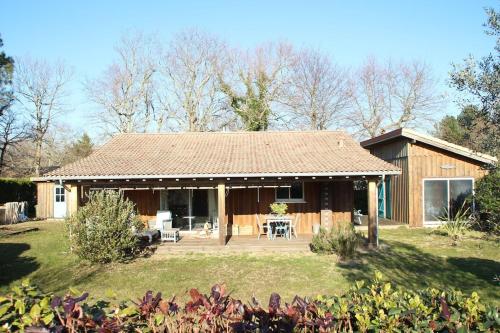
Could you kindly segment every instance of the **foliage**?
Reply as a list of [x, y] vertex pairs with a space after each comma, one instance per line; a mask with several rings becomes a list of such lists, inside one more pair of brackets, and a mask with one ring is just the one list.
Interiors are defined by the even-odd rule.
[[467, 146], [465, 138], [466, 133], [466, 129], [463, 128], [456, 116], [446, 116], [440, 120], [435, 126], [435, 136], [443, 140], [459, 145]]
[[342, 259], [352, 258], [361, 242], [362, 237], [360, 233], [356, 232], [351, 222], [337, 222], [329, 231], [321, 227], [319, 234], [313, 236], [311, 243], [311, 250], [316, 253], [329, 254], [335, 253]]
[[287, 211], [288, 207], [289, 206], [285, 203], [279, 203], [275, 202], [275, 203], [270, 204], [270, 208], [272, 213], [274, 214], [281, 215], [285, 215]]
[[466, 200], [464, 202], [454, 215], [454, 217], [450, 217], [451, 213], [450, 215], [447, 211], [446, 217], [440, 217], [439, 219], [444, 222], [440, 229], [448, 236], [452, 239], [453, 245], [457, 245], [457, 244], [460, 239], [471, 226], [471, 222], [470, 211], [469, 207], [466, 207]]
[[78, 257], [94, 262], [105, 263], [117, 261], [124, 261], [133, 258], [138, 252], [138, 243], [137, 238], [133, 232], [142, 226], [134, 211], [134, 204], [119, 193], [114, 191], [97, 191], [90, 193], [87, 204], [79, 209], [74, 215], [67, 219], [67, 225], [72, 249]]
[[498, 153], [498, 145], [494, 142], [495, 136], [490, 135], [492, 131], [497, 131], [500, 129], [489, 122], [485, 115], [481, 112], [477, 106], [471, 105], [466, 105], [457, 117], [451, 116], [444, 117], [440, 122], [435, 125], [435, 135], [440, 138], [449, 142], [464, 146], [479, 152], [486, 152], [494, 155]]
[[476, 226], [482, 231], [493, 232], [491, 233], [500, 234], [500, 170], [497, 168], [484, 177], [476, 183], [475, 194], [475, 200], [476, 206], [479, 212], [479, 217]]
[[[2, 50], [0, 53], [0, 118], [6, 110], [10, 107], [14, 100], [11, 87], [13, 71], [14, 71], [14, 61], [12, 57], [6, 55]], [[0, 48], [3, 47], [3, 42], [0, 36]]]
[[500, 329], [500, 319], [498, 309], [482, 303], [476, 292], [466, 296], [461, 291], [429, 289], [413, 291], [396, 287], [382, 280], [382, 275], [377, 272], [371, 284], [367, 284], [363, 281], [357, 281], [345, 294], [337, 296], [319, 296], [312, 300], [296, 296], [291, 303], [283, 303], [279, 294], [271, 294], [268, 306], [263, 306], [254, 297], [248, 305], [231, 297], [223, 285], [214, 285], [207, 296], [196, 289], [189, 290], [189, 300], [184, 304], [178, 303], [175, 297], [168, 299], [163, 298], [161, 293], [148, 292], [136, 302], [120, 301], [114, 304], [106, 300], [98, 300], [94, 303], [85, 302], [89, 295], [75, 290], [63, 297], [44, 294], [24, 280], [22, 285], [13, 287], [10, 295], [0, 296], [0, 331], [75, 332], [97, 331], [102, 332], [142, 331], [151, 332], [337, 332], [355, 331], [364, 332], [424, 331], [435, 332], [486, 331], [493, 332]]
[[455, 65], [451, 74], [451, 85], [461, 92], [467, 93], [470, 98], [464, 100], [468, 104], [479, 104], [479, 110], [478, 117], [487, 121], [486, 125], [489, 131], [482, 133], [487, 137], [488, 149], [486, 150], [495, 155], [500, 153], [498, 143], [500, 139], [500, 65], [499, 61], [500, 57], [500, 23], [498, 20], [499, 13], [490, 7], [486, 12], [488, 16], [488, 20], [485, 25], [487, 29], [486, 34], [496, 38], [496, 45], [493, 52], [477, 61], [471, 56], [463, 61], [463, 65]]
[[24, 179], [22, 178], [18, 179], [12, 178], [0, 178], [0, 203], [13, 202], [27, 201], [28, 205], [29, 215], [33, 217], [36, 203], [35, 194], [36, 196], [36, 185], [28, 179]]
[[88, 134], [84, 133], [81, 137], [66, 147], [65, 149], [63, 162], [61, 163], [66, 164], [71, 163], [88, 156], [92, 153], [94, 146]]

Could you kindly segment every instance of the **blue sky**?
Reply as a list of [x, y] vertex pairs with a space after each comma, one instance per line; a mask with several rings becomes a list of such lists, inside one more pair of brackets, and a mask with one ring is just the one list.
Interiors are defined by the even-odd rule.
[[[271, 40], [286, 40], [298, 46], [310, 46], [321, 49], [332, 55], [339, 64], [354, 68], [370, 55], [380, 59], [407, 60], [419, 59], [428, 63], [439, 80], [441, 89], [448, 92], [453, 100], [453, 90], [449, 89], [446, 82], [451, 62], [459, 62], [470, 53], [479, 57], [492, 51], [494, 40], [483, 33], [485, 17], [484, 7], [499, 6], [497, 1], [466, 0], [444, 1], [213, 1], [123, 1], [10, 1], [2, 3], [2, 17], [0, 21], [0, 33], [4, 41], [5, 52], [9, 55], [18, 56], [29, 55], [50, 60], [62, 60], [75, 69], [75, 81], [72, 85], [71, 104], [75, 105], [71, 116], [80, 123], [79, 129], [87, 126], [86, 115], [96, 107], [86, 102], [81, 83], [87, 77], [91, 78], [99, 75], [114, 58], [113, 47], [124, 32], [137, 30], [156, 33], [166, 40], [175, 33], [183, 29], [195, 27], [217, 35], [237, 46], [245, 47]], [[441, 113], [456, 114], [458, 109], [451, 101]]]

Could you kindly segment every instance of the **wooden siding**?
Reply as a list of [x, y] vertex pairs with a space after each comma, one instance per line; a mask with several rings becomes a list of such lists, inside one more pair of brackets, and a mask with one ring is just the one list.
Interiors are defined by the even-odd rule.
[[[411, 191], [410, 202], [411, 209], [410, 226], [423, 226], [423, 185], [422, 183], [424, 178], [451, 178], [470, 177], [477, 180], [485, 175], [488, 171], [481, 168], [482, 163], [418, 142], [411, 144], [410, 150], [411, 172], [411, 179], [410, 187]], [[441, 166], [447, 166], [445, 169]]]
[[41, 182], [37, 184], [37, 196], [36, 217], [44, 219], [53, 217], [54, 205], [54, 183]]
[[410, 209], [408, 201], [409, 201], [409, 183], [410, 183], [408, 151], [409, 145], [407, 139], [400, 139], [389, 143], [385, 143], [369, 148], [372, 154], [400, 168], [402, 173], [399, 175], [391, 176], [390, 186], [391, 200], [391, 219], [404, 223], [409, 223]]
[[[261, 218], [270, 213], [269, 205], [275, 201], [275, 188], [261, 188], [257, 196], [257, 189], [231, 189], [226, 199], [226, 209], [228, 213], [228, 223], [241, 226], [251, 226], [253, 234], [257, 234], [256, 213], [260, 214]], [[304, 183], [304, 196], [305, 202], [301, 203], [287, 203], [288, 207], [288, 212], [293, 215], [300, 214], [300, 222], [298, 226], [298, 234], [311, 234], [313, 224], [320, 224], [320, 189], [321, 183]], [[332, 218], [334, 223], [341, 220], [352, 220], [353, 200], [353, 187], [352, 182], [331, 182], [333, 189], [331, 198]]]
[[148, 190], [134, 190], [132, 191], [124, 191], [124, 197], [132, 201], [136, 206], [137, 211], [144, 222], [151, 219], [155, 219], [157, 212], [160, 208], [160, 191]]
[[[242, 189], [229, 189], [225, 202], [226, 210], [225, 219], [226, 223], [242, 226], [251, 226], [252, 233], [256, 235], [257, 231], [255, 214], [260, 213], [262, 217], [270, 212], [269, 205], [275, 201], [275, 188], [259, 188], [259, 199], [256, 188], [244, 188]], [[297, 229], [299, 234], [312, 234], [313, 224], [320, 223], [320, 196], [321, 182], [305, 182], [304, 187], [304, 202], [298, 203], [288, 203], [288, 210], [290, 214], [300, 214], [300, 222]], [[347, 221], [352, 221], [352, 216], [354, 191], [352, 181], [334, 181], [325, 183], [329, 188], [329, 194], [328, 207], [323, 207], [332, 211], [332, 222]], [[144, 222], [155, 218], [157, 212], [160, 208], [160, 190], [134, 190], [132, 191], [124, 191], [124, 196], [135, 204], [139, 215]], [[48, 218], [53, 216], [53, 194], [54, 188], [53, 183], [37, 183], [38, 201], [37, 217]], [[89, 186], [78, 186], [78, 191], [76, 185], [66, 184], [67, 188], [76, 192], [71, 196], [67, 190], [67, 203], [72, 198], [76, 205], [84, 205], [89, 191]], [[78, 203], [76, 203], [76, 193], [78, 193]]]

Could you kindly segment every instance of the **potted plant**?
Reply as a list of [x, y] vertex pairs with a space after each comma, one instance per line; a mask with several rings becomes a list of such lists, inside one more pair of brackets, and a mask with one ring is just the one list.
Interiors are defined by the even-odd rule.
[[270, 204], [271, 213], [279, 216], [282, 216], [286, 214], [288, 207], [286, 203], [275, 203], [277, 202]]

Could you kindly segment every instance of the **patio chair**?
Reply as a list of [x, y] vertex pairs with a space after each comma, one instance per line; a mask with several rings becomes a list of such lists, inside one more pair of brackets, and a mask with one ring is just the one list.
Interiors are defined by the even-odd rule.
[[170, 211], [157, 211], [156, 220], [156, 229], [161, 230], [165, 228], [172, 228], [172, 215]]
[[179, 228], [172, 228], [172, 215], [170, 211], [157, 211], [156, 225], [156, 229], [160, 230], [161, 237], [161, 241], [166, 241], [173, 240], [175, 244], [180, 238], [179, 235]]
[[284, 222], [280, 221], [275, 224], [274, 229], [273, 239], [274, 239], [279, 235], [283, 237], [288, 238], [289, 232], [288, 227], [289, 229], [289, 225], [288, 222]]
[[268, 238], [269, 240], [270, 236], [270, 233], [269, 226], [260, 222], [259, 214], [256, 214], [256, 219], [258, 230], [258, 240], [260, 240], [260, 236], [262, 235], [266, 235]]
[[298, 238], [297, 228], [300, 222], [301, 218], [301, 213], [296, 213], [291, 225], [291, 235], [292, 237], [295, 236], [295, 238]]

